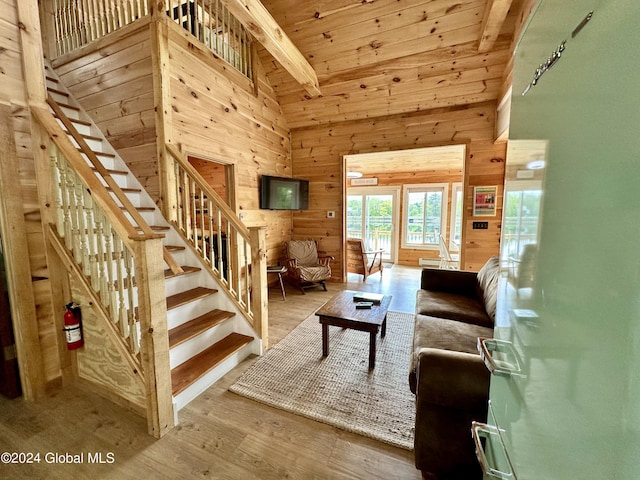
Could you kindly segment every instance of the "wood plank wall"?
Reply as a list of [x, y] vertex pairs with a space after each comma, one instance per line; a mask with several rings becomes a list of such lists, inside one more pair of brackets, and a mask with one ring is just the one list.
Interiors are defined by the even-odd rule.
[[209, 51], [192, 42], [193, 38], [171, 22], [169, 26], [169, 48], [171, 75], [172, 118], [173, 130], [169, 136], [186, 154], [234, 165], [236, 208], [247, 226], [267, 226], [266, 236], [268, 263], [277, 263], [283, 243], [291, 238], [292, 212], [278, 212], [259, 209], [259, 182], [261, 174], [291, 176], [291, 166], [289, 130], [278, 103], [258, 62], [254, 73], [257, 88], [245, 77], [224, 62], [215, 58]]
[[[504, 176], [505, 143], [493, 144], [496, 102], [486, 102], [466, 108], [450, 109], [421, 113], [397, 115], [375, 119], [361, 120], [296, 129], [292, 129], [293, 175], [310, 179], [310, 210], [303, 212], [294, 212], [293, 219], [294, 238], [316, 238], [320, 243], [320, 248], [337, 258], [332, 271], [335, 280], [341, 280], [343, 275], [343, 193], [345, 189], [343, 175], [343, 155], [437, 146], [453, 142], [469, 144], [465, 169], [465, 206], [463, 245], [463, 270], [478, 270], [489, 257], [498, 253], [501, 217], [500, 208], [495, 217], [481, 217], [490, 223], [488, 230], [471, 230], [471, 223], [475, 219], [471, 216], [473, 185], [499, 185], [498, 205], [502, 204], [502, 188]], [[326, 219], [327, 210], [336, 210], [336, 219]]]
[[[267, 241], [269, 262], [277, 261], [281, 244], [291, 236], [291, 213], [259, 210], [259, 174], [291, 175], [289, 131], [277, 101], [259, 64], [255, 73], [257, 89], [248, 79], [200, 45], [190, 34], [168, 20], [160, 19], [166, 21], [169, 34], [169, 64], [172, 107], [172, 126], [165, 132], [166, 140], [178, 145], [185, 154], [235, 165], [235, 192], [238, 211], [248, 226], [267, 225]], [[106, 38], [82, 50], [82, 55], [69, 55], [56, 60], [54, 65], [62, 80], [105, 134], [157, 203], [160, 197], [156, 148], [156, 131], [153, 92], [152, 39], [148, 24], [126, 26], [113, 40]]]
[[152, 197], [157, 203], [160, 193], [156, 148], [155, 113], [154, 109], [151, 46], [148, 21], [131, 25], [86, 47], [77, 53], [61, 57], [52, 62], [63, 83], [80, 103]]
[[[43, 362], [45, 381], [51, 381], [60, 377], [60, 365], [57, 353], [56, 333], [53, 318], [51, 295], [44, 244], [44, 240], [35, 175], [35, 167], [29, 114], [22, 70], [22, 55], [16, 6], [18, 0], [0, 0], [0, 39], [0, 102], [11, 107], [17, 158], [19, 163], [19, 178], [12, 185], [12, 191], [3, 191], [2, 195], [21, 198], [26, 226], [29, 257], [28, 264], [21, 263], [21, 268], [26, 268], [31, 276]], [[11, 257], [11, 252], [7, 252], [7, 257]]]

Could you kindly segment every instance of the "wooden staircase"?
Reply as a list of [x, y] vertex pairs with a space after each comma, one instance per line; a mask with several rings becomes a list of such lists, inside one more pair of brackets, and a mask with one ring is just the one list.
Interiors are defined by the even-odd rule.
[[[163, 242], [165, 248], [182, 268], [182, 272], [175, 273], [171, 268], [165, 269], [165, 285], [170, 354], [171, 380], [175, 416], [177, 421], [177, 411], [250, 354], [261, 354], [261, 341], [233, 303], [220, 292], [215, 278], [206, 268], [202, 268], [200, 260], [192, 248], [164, 217], [123, 161], [107, 141], [98, 128], [70, 95], [51, 69], [47, 68], [46, 77], [49, 94], [62, 109], [110, 175], [155, 232], [165, 235]], [[94, 168], [99, 178], [103, 179]]]

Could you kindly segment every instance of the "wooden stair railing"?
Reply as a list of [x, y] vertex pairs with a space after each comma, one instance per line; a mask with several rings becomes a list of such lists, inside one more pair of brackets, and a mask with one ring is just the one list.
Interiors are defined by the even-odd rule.
[[195, 169], [173, 144], [165, 144], [166, 158], [169, 163], [166, 170], [168, 174], [164, 184], [166, 202], [163, 206], [165, 216], [176, 228], [197, 253], [204, 265], [218, 280], [220, 284], [253, 327], [265, 347], [267, 346], [268, 315], [266, 265], [265, 227], [254, 227], [248, 228], [238, 219], [236, 214]]
[[[144, 235], [154, 235], [153, 231], [129, 199], [126, 194], [113, 178], [109, 172], [102, 164], [93, 151], [88, 145], [83, 137], [77, 130], [71, 121], [64, 113], [62, 109], [54, 99], [49, 95], [47, 99], [47, 103], [54, 112], [57, 117], [64, 125], [67, 130], [78, 144], [83, 153], [87, 156], [91, 164], [94, 168], [105, 181], [125, 210], [132, 218]], [[174, 274], [179, 274], [184, 273], [181, 267], [167, 250], [163, 247], [163, 258]]]
[[[57, 212], [57, 225], [48, 225], [48, 238], [67, 269], [79, 279], [81, 285], [93, 301], [98, 318], [136, 377], [145, 386], [148, 432], [159, 438], [173, 425], [173, 415], [170, 376], [163, 267], [156, 259], [162, 255], [162, 235], [158, 235], [143, 221], [135, 226], [127, 217], [85, 159], [95, 155], [83, 140], [75, 146], [49, 110], [32, 105], [31, 112], [51, 140], [52, 179], [50, 183]], [[58, 110], [59, 120], [67, 116]]]

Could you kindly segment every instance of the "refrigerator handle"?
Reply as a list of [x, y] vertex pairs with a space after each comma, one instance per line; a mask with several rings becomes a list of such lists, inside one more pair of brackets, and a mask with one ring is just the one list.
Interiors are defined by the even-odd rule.
[[[473, 421], [471, 431], [475, 446], [476, 456], [484, 475], [492, 478], [496, 478], [502, 480], [518, 480], [510, 466], [507, 453], [500, 437], [498, 428], [487, 424]], [[486, 443], [490, 444], [490, 451], [499, 452], [497, 457], [502, 458], [501, 463], [505, 466], [491, 466], [485, 452], [485, 448], [482, 443], [481, 437], [485, 438]], [[508, 471], [500, 470], [508, 467]]]
[[[478, 337], [477, 348], [482, 359], [486, 367], [492, 375], [507, 377], [516, 376], [520, 376], [522, 373], [518, 357], [511, 343], [501, 340]], [[500, 359], [495, 358], [492, 352], [496, 352], [500, 357]]]

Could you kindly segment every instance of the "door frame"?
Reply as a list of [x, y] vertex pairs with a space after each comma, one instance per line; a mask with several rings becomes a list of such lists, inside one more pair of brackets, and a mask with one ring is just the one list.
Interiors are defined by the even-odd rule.
[[344, 252], [346, 256], [347, 213], [348, 203], [348, 197], [350, 194], [365, 195], [382, 195], [389, 194], [393, 196], [392, 226], [391, 238], [392, 246], [388, 262], [393, 263], [397, 263], [399, 250], [399, 230], [400, 214], [401, 186], [369, 186], [359, 187], [361, 186], [351, 187], [347, 186], [345, 194], [344, 210], [343, 215], [344, 223], [343, 227], [345, 232]]
[[237, 193], [236, 182], [235, 163], [215, 158], [192, 150], [188, 150], [183, 152], [188, 162], [190, 157], [191, 158], [202, 161], [214, 163], [223, 166], [224, 168], [225, 179], [227, 183], [227, 199], [224, 199], [232, 210], [237, 213]]

